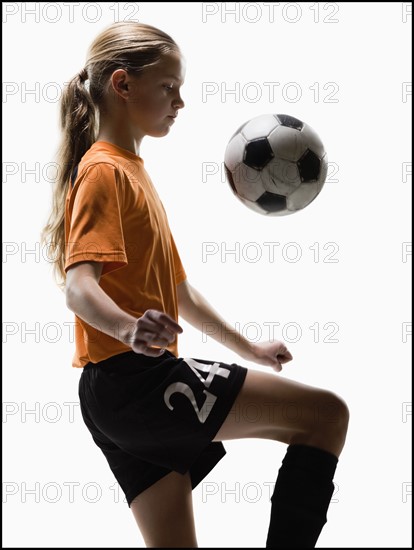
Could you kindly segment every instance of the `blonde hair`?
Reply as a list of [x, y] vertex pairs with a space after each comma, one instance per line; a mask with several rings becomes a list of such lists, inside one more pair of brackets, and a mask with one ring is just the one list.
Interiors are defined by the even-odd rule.
[[48, 220], [41, 233], [41, 242], [48, 245], [53, 264], [54, 277], [58, 285], [64, 290], [66, 275], [64, 270], [65, 258], [65, 202], [70, 184], [72, 172], [86, 152], [96, 140], [99, 111], [103, 106], [106, 84], [114, 71], [121, 68], [133, 74], [139, 74], [148, 67], [159, 62], [162, 56], [171, 52], [179, 52], [178, 46], [169, 35], [152, 26], [132, 21], [113, 23], [97, 36], [89, 48], [85, 68], [72, 78], [63, 91], [60, 106], [61, 143], [57, 153], [58, 172], [53, 184], [52, 205]]

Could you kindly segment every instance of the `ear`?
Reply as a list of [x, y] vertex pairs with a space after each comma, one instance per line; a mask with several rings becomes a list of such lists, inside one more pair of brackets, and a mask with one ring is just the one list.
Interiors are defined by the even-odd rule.
[[130, 83], [130, 79], [128, 73], [123, 69], [118, 69], [112, 73], [110, 81], [111, 86], [115, 93], [117, 95], [125, 99], [129, 97], [131, 89]]

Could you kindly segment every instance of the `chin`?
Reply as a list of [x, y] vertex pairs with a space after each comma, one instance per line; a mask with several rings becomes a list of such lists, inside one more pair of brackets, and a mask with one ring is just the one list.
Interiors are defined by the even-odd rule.
[[152, 132], [147, 135], [150, 135], [152, 137], [163, 137], [170, 133], [170, 127], [169, 127], [158, 130], [155, 130]]

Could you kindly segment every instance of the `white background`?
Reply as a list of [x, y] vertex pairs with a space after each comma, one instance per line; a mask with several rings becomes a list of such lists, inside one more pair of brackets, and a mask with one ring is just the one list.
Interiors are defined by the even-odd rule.
[[[46, 253], [39, 248], [39, 234], [48, 214], [51, 195], [49, 172], [59, 142], [58, 101], [63, 84], [84, 66], [87, 48], [96, 35], [112, 22], [132, 17], [159, 27], [175, 37], [187, 60], [187, 77], [182, 92], [187, 105], [167, 138], [145, 140], [140, 153], [163, 201], [189, 280], [231, 324], [253, 339], [269, 338], [269, 322], [279, 323], [275, 336], [285, 338], [295, 358], [279, 375], [330, 389], [345, 398], [352, 413], [348, 437], [335, 477], [337, 488], [318, 547], [411, 547], [411, 312], [410, 308], [411, 242], [411, 176], [402, 172], [411, 159], [411, 3], [241, 4], [238, 16], [229, 12], [235, 4], [122, 3], [75, 4], [73, 19], [65, 4], [30, 3], [31, 16], [20, 3], [3, 3], [4, 58], [3, 130], [4, 302], [4, 468], [3, 473], [4, 547], [133, 547], [145, 546], [126, 503], [117, 497], [115, 479], [80, 418], [77, 394], [79, 371], [70, 366], [75, 345], [69, 328], [74, 316], [66, 308], [63, 295], [54, 285]], [[264, 113], [288, 113], [309, 123], [321, 135], [333, 168], [321, 194], [306, 210], [282, 219], [255, 214], [236, 200], [219, 172], [203, 178], [203, 170], [221, 166], [227, 141], [242, 122]], [[285, 445], [268, 441], [248, 440], [225, 443], [228, 454], [193, 493], [199, 546], [264, 547], [270, 510], [270, 490], [285, 452]], [[204, 343], [201, 334], [182, 321], [185, 330], [179, 341], [180, 355], [240, 363], [258, 369], [211, 339]], [[202, 258], [203, 243], [216, 243], [217, 254]], [[271, 259], [266, 242], [280, 243]], [[202, 97], [206, 83], [218, 93]], [[332, 325], [340, 330], [330, 338]], [[227, 251], [239, 248], [238, 257]], [[314, 330], [319, 322], [319, 342]]]

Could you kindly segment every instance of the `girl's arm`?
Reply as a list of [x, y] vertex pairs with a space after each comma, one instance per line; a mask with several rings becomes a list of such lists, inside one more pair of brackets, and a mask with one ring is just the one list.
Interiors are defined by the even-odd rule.
[[254, 361], [262, 365], [274, 367], [276, 371], [281, 371], [281, 363], [285, 363], [293, 358], [283, 343], [276, 340], [272, 342], [253, 343], [249, 341], [232, 327], [220, 316], [200, 293], [185, 280], [177, 286], [179, 315], [185, 320], [203, 333], [211, 337], [236, 353], [241, 357], [249, 361]]
[[137, 318], [123, 311], [103, 290], [99, 285], [103, 264], [99, 262], [82, 262], [71, 267], [67, 272], [66, 287], [66, 303], [68, 308], [87, 323], [102, 332], [121, 341], [137, 353], [142, 353], [149, 356], [159, 357], [163, 352], [165, 347], [174, 341], [176, 333], [182, 332], [182, 328], [168, 315], [162, 312], [154, 310], [147, 310], [142, 317]]

